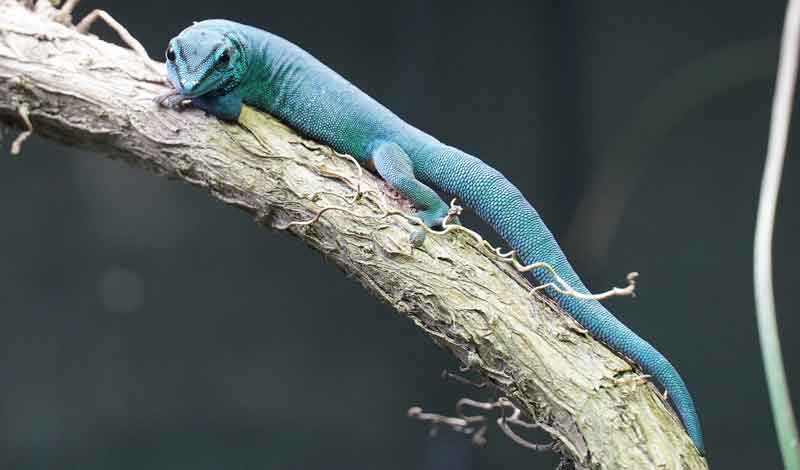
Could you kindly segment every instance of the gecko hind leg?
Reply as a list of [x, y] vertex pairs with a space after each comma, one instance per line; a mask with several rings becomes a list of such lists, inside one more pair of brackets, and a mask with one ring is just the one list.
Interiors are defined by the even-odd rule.
[[[423, 209], [415, 214], [427, 227], [441, 227], [448, 215], [449, 205], [432, 189], [415, 178], [410, 157], [400, 146], [392, 142], [381, 142], [375, 146], [370, 155], [377, 171], [384, 180], [412, 201], [418, 207]], [[411, 234], [410, 240], [413, 246], [418, 247], [424, 242], [425, 230], [421, 229]]]
[[242, 98], [235, 93], [229, 93], [224, 95], [211, 97], [205, 96], [201, 96], [192, 98], [192, 105], [203, 110], [207, 113], [223, 120], [230, 121], [236, 121], [240, 115], [243, 104]]

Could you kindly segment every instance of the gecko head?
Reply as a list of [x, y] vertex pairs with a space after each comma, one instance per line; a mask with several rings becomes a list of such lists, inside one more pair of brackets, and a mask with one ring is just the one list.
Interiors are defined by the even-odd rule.
[[174, 88], [184, 96], [195, 97], [211, 93], [224, 94], [236, 87], [240, 81], [247, 66], [243, 43], [233, 34], [228, 34], [213, 28], [205, 27], [202, 22], [187, 28], [170, 41], [165, 53], [168, 79]]

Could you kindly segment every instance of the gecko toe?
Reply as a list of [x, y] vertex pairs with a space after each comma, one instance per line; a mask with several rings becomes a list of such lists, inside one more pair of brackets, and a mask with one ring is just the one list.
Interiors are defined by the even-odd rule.
[[185, 102], [188, 98], [181, 94], [174, 91], [172, 91], [153, 97], [152, 100], [160, 106], [172, 109], [180, 109], [185, 107]]

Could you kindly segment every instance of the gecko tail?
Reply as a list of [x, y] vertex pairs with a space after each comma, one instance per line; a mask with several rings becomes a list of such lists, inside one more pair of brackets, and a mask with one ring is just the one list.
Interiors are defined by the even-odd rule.
[[[454, 148], [443, 145], [420, 159], [419, 176], [435, 185], [440, 189], [456, 196], [494, 229], [516, 252], [523, 263], [545, 262], [575, 291], [586, 294], [590, 293], [567, 259], [554, 237], [537, 212], [516, 187], [499, 172], [479, 159]], [[705, 452], [700, 422], [691, 396], [684, 382], [672, 364], [649, 343], [637, 335], [620, 321], [597, 300], [579, 298], [548, 287], [547, 294], [596, 338], [614, 350], [635, 362], [648, 374], [665, 387], [688, 434], [701, 455]], [[532, 270], [533, 277], [542, 285], [557, 282], [551, 271], [544, 268]]]

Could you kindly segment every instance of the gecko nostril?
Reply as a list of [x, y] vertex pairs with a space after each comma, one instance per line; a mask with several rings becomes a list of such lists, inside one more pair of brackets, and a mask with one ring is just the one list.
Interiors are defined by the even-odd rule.
[[193, 87], [197, 85], [197, 81], [195, 80], [182, 80], [181, 83], [182, 88], [187, 91], [191, 91]]

